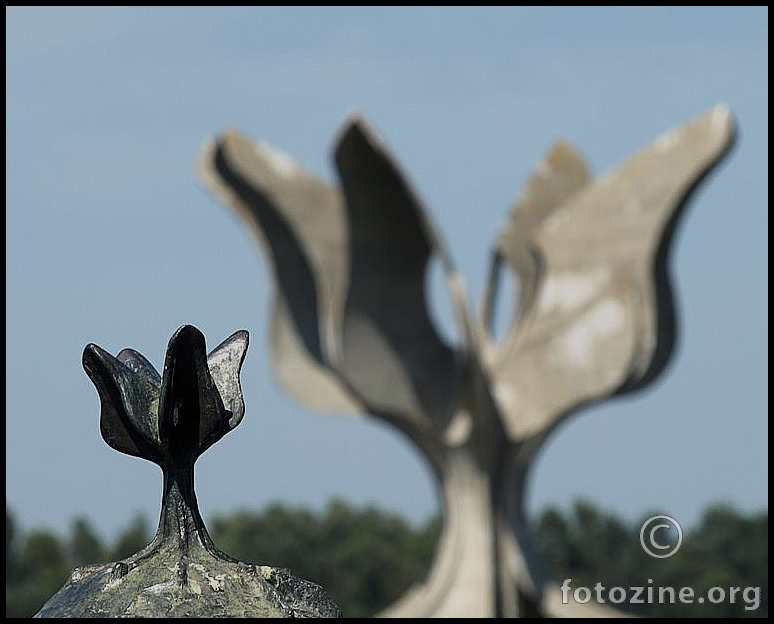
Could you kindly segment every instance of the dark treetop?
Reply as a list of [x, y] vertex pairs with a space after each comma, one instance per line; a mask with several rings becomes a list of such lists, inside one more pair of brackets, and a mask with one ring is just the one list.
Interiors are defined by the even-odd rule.
[[97, 388], [101, 403], [100, 429], [104, 439], [113, 449], [152, 461], [161, 467], [163, 474], [162, 511], [156, 536], [147, 547], [126, 560], [108, 564], [95, 564], [76, 568], [62, 589], [49, 600], [35, 617], [340, 617], [340, 610], [318, 585], [295, 578], [286, 570], [239, 562], [219, 550], [211, 540], [199, 512], [193, 485], [194, 462], [205, 450], [238, 425], [245, 413], [239, 375], [248, 344], [248, 333], [242, 330], [233, 334], [207, 355], [203, 333], [188, 324], [178, 329], [169, 341], [162, 376], [141, 354], [129, 348], [114, 357], [93, 343], [85, 346], [82, 365]]

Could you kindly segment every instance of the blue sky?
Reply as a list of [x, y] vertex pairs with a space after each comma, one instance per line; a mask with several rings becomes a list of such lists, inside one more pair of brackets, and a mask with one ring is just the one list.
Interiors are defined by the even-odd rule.
[[232, 213], [202, 190], [193, 167], [201, 144], [227, 126], [279, 148], [316, 173], [333, 181], [330, 145], [347, 114], [359, 110], [375, 126], [412, 182], [466, 280], [470, 301], [479, 304], [493, 241], [521, 187], [548, 145], [559, 136], [572, 141], [598, 175], [658, 135], [725, 101], [739, 123], [739, 142], [731, 155], [696, 193], [673, 241], [672, 272], [679, 307], [680, 339], [671, 367], [646, 391], [583, 411], [564, 425], [544, 448], [530, 480], [529, 509], [586, 497], [630, 519], [653, 508], [692, 526], [707, 503], [726, 500], [745, 510], [767, 508], [768, 430], [768, 8], [114, 8], [6, 8], [6, 497], [22, 525], [65, 531], [74, 514], [85, 515], [107, 536], [140, 512], [156, 524], [162, 481], [156, 466], [111, 450], [99, 437], [97, 394], [80, 365], [83, 346], [92, 341], [113, 353], [131, 345], [160, 368], [168, 339], [183, 322], [199, 326], [212, 347], [239, 328], [251, 331], [251, 345], [242, 371], [247, 414], [239, 428], [202, 456], [197, 465], [197, 491], [204, 519], [239, 508], [257, 509], [274, 500], [320, 508], [334, 495], [391, 509], [419, 522], [437, 509], [435, 486], [423, 461], [396, 431], [372, 419], [318, 414], [294, 403], [275, 383], [268, 361], [269, 272], [256, 244]]

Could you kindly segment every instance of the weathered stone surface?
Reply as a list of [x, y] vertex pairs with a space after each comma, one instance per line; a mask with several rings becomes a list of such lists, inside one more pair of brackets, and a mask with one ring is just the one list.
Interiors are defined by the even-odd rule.
[[75, 569], [62, 589], [45, 604], [35, 617], [340, 617], [340, 609], [317, 584], [295, 578], [286, 570], [239, 562], [219, 550], [213, 543], [200, 516], [193, 485], [194, 464], [199, 455], [242, 421], [244, 410], [239, 374], [248, 344], [247, 332], [237, 332], [207, 355], [203, 335], [193, 326], [182, 326], [170, 340], [162, 377], [138, 352], [126, 348], [116, 358], [93, 344], [84, 349], [83, 363], [101, 398], [100, 428], [104, 439], [115, 449], [153, 461], [162, 468], [164, 480], [161, 518], [156, 536], [145, 549], [118, 563], [89, 565]]
[[[667, 134], [594, 182], [581, 158], [566, 142], [555, 145], [538, 167], [497, 240], [482, 320], [472, 321], [461, 280], [423, 208], [385, 148], [362, 118], [353, 118], [342, 131], [333, 150], [342, 188], [328, 185], [272, 149], [229, 131], [203, 149], [199, 168], [205, 184], [234, 208], [261, 241], [272, 265], [276, 289], [272, 317], [272, 359], [282, 383], [293, 396], [309, 406], [340, 412], [367, 412], [400, 428], [419, 448], [434, 469], [443, 498], [444, 523], [435, 560], [428, 577], [383, 614], [405, 616], [495, 616], [576, 614], [584, 606], [556, 603], [556, 587], [530, 551], [524, 511], [524, 492], [528, 469], [542, 443], [559, 423], [581, 406], [645, 386], [664, 370], [675, 342], [675, 314], [667, 271], [669, 245], [676, 222], [693, 189], [732, 146], [735, 128], [729, 109], [721, 106]], [[425, 274], [430, 257], [437, 256], [444, 267], [462, 340], [449, 346], [437, 335], [426, 308]], [[499, 273], [505, 268], [521, 279], [517, 313], [501, 342], [489, 338]]]
[[228, 561], [199, 552], [183, 565], [172, 548], [130, 567], [125, 563], [84, 566], [75, 569], [62, 589], [48, 601], [35, 617], [301, 617], [340, 617], [342, 613], [319, 585], [293, 577], [287, 570]]

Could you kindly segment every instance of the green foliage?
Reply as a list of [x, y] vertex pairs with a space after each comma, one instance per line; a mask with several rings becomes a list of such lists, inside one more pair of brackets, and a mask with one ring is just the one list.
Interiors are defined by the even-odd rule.
[[142, 516], [138, 515], [132, 521], [127, 528], [118, 537], [113, 547], [108, 553], [104, 561], [117, 561], [127, 557], [139, 551], [151, 542], [151, 533], [146, 519]]
[[[768, 517], [766, 512], [745, 516], [726, 506], [713, 506], [707, 509], [698, 527], [684, 534], [682, 546], [672, 557], [659, 559], [648, 556], [641, 547], [639, 533], [643, 522], [657, 513], [645, 514], [640, 520], [627, 525], [611, 514], [605, 513], [587, 502], [577, 502], [569, 514], [563, 515], [556, 509], [547, 509], [533, 524], [533, 536], [538, 553], [560, 583], [567, 578], [572, 579], [572, 588], [582, 587], [594, 588], [599, 581], [608, 592], [611, 587], [624, 587], [631, 596], [630, 587], [643, 587], [643, 604], [622, 603], [619, 607], [640, 615], [659, 617], [766, 617], [768, 613]], [[724, 587], [725, 599], [715, 605], [706, 598], [701, 604], [697, 599], [705, 596], [712, 587]], [[695, 599], [691, 604], [680, 602], [678, 592], [682, 587], [692, 587]], [[675, 598], [674, 603], [669, 602], [670, 592], [664, 589], [664, 599], [659, 602], [659, 590], [662, 586], [674, 588]], [[759, 607], [753, 610], [755, 599], [753, 591], [743, 592], [747, 588], [760, 587]], [[648, 604], [647, 590], [653, 588], [654, 604]], [[733, 604], [729, 598], [731, 587], [738, 587]]]
[[399, 516], [368, 508], [358, 510], [341, 501], [333, 500], [323, 514], [313, 514], [306, 510], [274, 505], [261, 513], [239, 512], [229, 517], [217, 517], [212, 524], [212, 538], [221, 549], [240, 560], [290, 569], [295, 576], [318, 582], [340, 606], [345, 615], [355, 617], [370, 616], [393, 601], [425, 572], [434, 551], [439, 525], [435, 520], [416, 531]]
[[100, 538], [96, 535], [86, 519], [78, 517], [74, 520], [72, 524], [70, 543], [70, 556], [73, 563], [78, 566], [106, 561], [104, 549]]
[[[742, 587], [732, 602], [683, 604], [679, 601], [663, 604], [619, 605], [639, 614], [655, 616], [766, 617], [768, 613], [768, 513], [743, 515], [726, 506], [709, 507], [695, 530], [685, 532], [682, 548], [672, 557], [657, 560], [643, 553], [639, 540], [639, 528], [649, 514], [629, 524], [587, 502], [577, 502], [568, 514], [550, 507], [533, 522], [532, 533], [539, 554], [560, 581], [571, 577], [573, 587], [593, 587], [599, 582], [605, 587], [652, 587], [657, 597], [659, 587], [692, 587], [696, 596], [704, 596], [711, 587]], [[290, 569], [294, 575], [320, 583], [349, 617], [371, 616], [392, 602], [426, 573], [434, 553], [441, 523], [437, 517], [420, 527], [413, 527], [399, 516], [371, 508], [355, 508], [342, 501], [332, 501], [322, 513], [277, 504], [258, 512], [240, 511], [208, 522], [214, 542], [227, 553], [242, 560]], [[85, 563], [116, 561], [143, 548], [150, 540], [149, 524], [141, 517], [136, 518], [108, 546], [83, 518], [74, 519], [68, 538], [60, 538], [42, 530], [21, 534], [11, 512], [6, 509], [6, 616], [29, 617], [63, 584], [72, 568]], [[755, 597], [741, 593], [748, 587], [760, 587], [758, 610], [745, 610]]]
[[83, 564], [115, 561], [135, 552], [149, 543], [150, 537], [145, 520], [138, 517], [128, 528], [119, 535], [113, 548], [107, 548], [86, 519], [76, 518], [72, 523], [70, 537], [63, 539], [46, 531], [35, 531], [19, 536], [13, 514], [6, 508], [6, 552], [7, 564], [6, 587], [6, 617], [32, 617], [50, 597], [62, 587], [73, 568]]

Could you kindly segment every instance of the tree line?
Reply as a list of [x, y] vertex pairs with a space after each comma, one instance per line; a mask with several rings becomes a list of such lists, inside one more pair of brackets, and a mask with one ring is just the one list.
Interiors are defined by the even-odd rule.
[[[667, 559], [655, 559], [645, 554], [638, 540], [642, 521], [627, 522], [582, 500], [566, 511], [550, 507], [533, 519], [531, 529], [538, 554], [561, 584], [564, 578], [572, 578], [572, 588], [602, 584], [605, 588], [647, 586], [649, 578], [653, 587], [692, 587], [697, 597], [714, 587], [759, 587], [756, 609], [752, 609], [752, 593], [737, 595], [735, 602], [651, 603], [617, 605], [642, 616], [761, 617], [768, 616], [768, 512], [743, 514], [726, 505], [708, 507], [697, 527], [685, 533], [680, 551]], [[241, 511], [215, 517], [207, 524], [214, 542], [221, 550], [241, 560], [291, 569], [294, 575], [320, 583], [348, 617], [371, 616], [398, 598], [409, 586], [423, 577], [430, 565], [440, 530], [440, 518], [435, 517], [420, 526], [413, 526], [400, 516], [371, 507], [359, 508], [335, 499], [321, 512], [277, 504], [258, 511]], [[40, 530], [21, 531], [7, 506], [6, 515], [6, 617], [30, 617], [64, 584], [72, 568], [83, 564], [117, 561], [147, 546], [153, 535], [146, 518], [137, 517], [110, 542], [103, 540], [85, 518], [75, 518], [67, 537]]]

